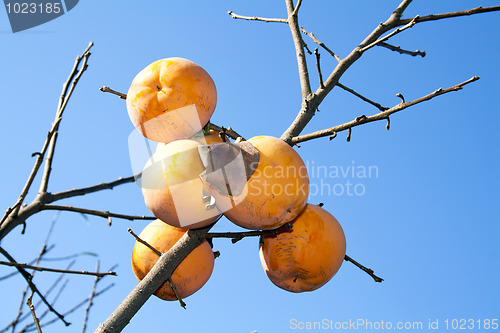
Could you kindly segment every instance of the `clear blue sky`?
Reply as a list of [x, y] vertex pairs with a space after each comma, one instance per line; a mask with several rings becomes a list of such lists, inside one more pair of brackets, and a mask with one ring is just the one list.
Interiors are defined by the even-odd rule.
[[[500, 220], [498, 212], [500, 180], [498, 78], [500, 13], [491, 13], [420, 24], [396, 37], [390, 42], [410, 50], [426, 50], [426, 58], [404, 56], [383, 48], [373, 48], [345, 73], [340, 82], [389, 107], [401, 102], [395, 95], [402, 92], [407, 101], [480, 75], [481, 79], [461, 90], [424, 103], [391, 117], [391, 131], [385, 131], [385, 123], [374, 123], [353, 129], [351, 143], [346, 142], [344, 132], [331, 142], [326, 139], [303, 143], [298, 151], [312, 169], [322, 165], [329, 168], [372, 167], [372, 176], [310, 177], [316, 189], [324, 187], [309, 199], [311, 203], [321, 202], [341, 222], [347, 237], [347, 253], [386, 280], [380, 284], [347, 262], [325, 287], [311, 293], [290, 294], [272, 285], [264, 273], [258, 258], [258, 239], [246, 239], [234, 245], [225, 240], [215, 240], [215, 249], [221, 251], [211, 278], [201, 291], [186, 299], [188, 309], [152, 297], [124, 331], [129, 332], [292, 332], [291, 320], [346, 322], [361, 319], [373, 322], [423, 322], [425, 332], [429, 320], [439, 319], [441, 333], [447, 319], [500, 319], [500, 288], [498, 283], [500, 251]], [[55, 192], [131, 176], [127, 139], [132, 129], [123, 100], [97, 90], [103, 84], [125, 93], [136, 73], [154, 60], [174, 56], [186, 57], [203, 66], [213, 78], [218, 88], [218, 104], [212, 122], [234, 128], [247, 137], [263, 134], [278, 136], [289, 126], [300, 106], [300, 88], [293, 45], [287, 25], [232, 20], [227, 11], [249, 16], [286, 17], [285, 1], [81, 1], [72, 11], [44, 25], [12, 35], [5, 11], [0, 9], [2, 130], [0, 134], [1, 171], [4, 176], [0, 193], [0, 211], [14, 203], [35, 161], [29, 156], [40, 149], [53, 118], [60, 91], [77, 54], [81, 53], [90, 41], [94, 43], [88, 69], [73, 95], [62, 123], [49, 191]], [[129, 263], [134, 239], [126, 232], [129, 227], [138, 232], [147, 224], [114, 219], [111, 228], [104, 219], [65, 212], [60, 215], [50, 242], [57, 245], [47, 257], [59, 257], [82, 252], [98, 253], [103, 270], [117, 264], [117, 277], [106, 277], [99, 286], [113, 282], [116, 286], [97, 299], [90, 315], [89, 332], [105, 319], [137, 284]], [[395, 9], [399, 1], [304, 1], [299, 17], [301, 25], [313, 33], [339, 55], [344, 56]], [[304, 133], [343, 123], [363, 114], [373, 114], [378, 110], [337, 88], [326, 99]], [[66, 201], [68, 205], [139, 215], [148, 214], [138, 187], [130, 183], [116, 189]], [[0, 244], [22, 263], [36, 257], [55, 212], [46, 212], [29, 219], [25, 236], [17, 228]], [[498, 4], [490, 1], [414, 1], [404, 16], [410, 17]], [[24, 280], [18, 277], [0, 282], [1, 303], [0, 330], [16, 315]], [[62, 313], [90, 294], [94, 278], [73, 277], [55, 306]], [[84, 314], [80, 311], [67, 317], [74, 325], [66, 331], [60, 322], [46, 329], [51, 332], [79, 332]], [[45, 291], [58, 275], [38, 272], [35, 282]], [[72, 268], [94, 270], [96, 257], [81, 256]], [[334, 68], [335, 60], [322, 51], [322, 67], [325, 75]], [[217, 231], [239, 230], [223, 219], [213, 229]], [[313, 56], [309, 60], [312, 85], [318, 87]], [[347, 195], [347, 181], [361, 191], [362, 195]], [[43, 263], [48, 266], [65, 267], [69, 261]], [[0, 277], [13, 269], [0, 266]], [[315, 43], [303, 37], [312, 50]]]

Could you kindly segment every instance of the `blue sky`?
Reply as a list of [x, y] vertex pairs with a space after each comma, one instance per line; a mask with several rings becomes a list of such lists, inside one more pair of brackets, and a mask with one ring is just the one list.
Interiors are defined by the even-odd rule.
[[[215, 248], [221, 252], [210, 280], [199, 292], [186, 299], [187, 311], [173, 303], [151, 298], [126, 328], [126, 332], [148, 331], [153, 332], [292, 332], [291, 320], [344, 322], [361, 319], [373, 322], [423, 322], [425, 332], [429, 320], [437, 320], [442, 330], [446, 319], [500, 319], [500, 289], [498, 282], [500, 251], [500, 219], [498, 213], [500, 179], [498, 81], [500, 70], [497, 60], [500, 47], [496, 33], [500, 28], [499, 12], [419, 24], [390, 41], [408, 50], [426, 50], [426, 58], [404, 56], [380, 47], [369, 51], [345, 73], [340, 82], [388, 107], [399, 104], [398, 92], [408, 101], [479, 75], [481, 79], [461, 90], [418, 105], [391, 117], [391, 131], [385, 131], [385, 123], [373, 123], [353, 129], [351, 141], [346, 143], [344, 131], [334, 140], [322, 139], [304, 143], [297, 150], [310, 167], [351, 168], [373, 167], [372, 176], [310, 177], [314, 187], [330, 185], [309, 198], [311, 203], [323, 202], [345, 229], [348, 254], [386, 279], [381, 285], [347, 262], [325, 287], [311, 293], [291, 294], [277, 288], [267, 278], [258, 259], [258, 240], [248, 238], [232, 246], [230, 241], [215, 240]], [[0, 133], [1, 170], [4, 175], [0, 204], [3, 210], [14, 203], [35, 161], [29, 156], [40, 149], [53, 118], [61, 88], [75, 59], [91, 41], [95, 42], [87, 70], [72, 97], [61, 126], [49, 191], [55, 192], [131, 176], [127, 138], [134, 128], [128, 119], [124, 101], [98, 90], [103, 84], [125, 93], [137, 72], [156, 59], [177, 56], [188, 58], [203, 66], [215, 80], [219, 101], [212, 122], [232, 127], [248, 138], [260, 134], [280, 136], [295, 116], [300, 106], [300, 88], [292, 39], [287, 25], [233, 20], [226, 11], [252, 16], [286, 17], [284, 2], [184, 1], [147, 1], [81, 1], [71, 12], [41, 26], [12, 35], [5, 10], [0, 10], [0, 62], [3, 129]], [[50, 242], [57, 244], [48, 257], [61, 257], [75, 253], [90, 252], [98, 254], [103, 270], [117, 264], [118, 276], [102, 279], [101, 288], [112, 282], [116, 286], [97, 299], [90, 315], [89, 332], [109, 315], [136, 284], [129, 262], [134, 240], [127, 232], [127, 227], [139, 232], [148, 222], [114, 220], [111, 228], [105, 219], [64, 212], [59, 217]], [[343, 57], [395, 9], [399, 1], [304, 1], [299, 17], [300, 24]], [[336, 87], [322, 105], [304, 133], [337, 125], [378, 110]], [[132, 184], [65, 202], [69, 205], [139, 215], [148, 214], [138, 187]], [[22, 263], [36, 257], [55, 212], [44, 212], [29, 219], [25, 236], [17, 228], [0, 244]], [[406, 10], [405, 18], [498, 4], [488, 1], [416, 1]], [[24, 281], [18, 277], [0, 282], [2, 312], [0, 330], [16, 315]], [[90, 294], [94, 278], [73, 277], [54, 307], [62, 312]], [[48, 332], [79, 331], [84, 314], [80, 311], [68, 316], [74, 327], [65, 330], [61, 323], [53, 324]], [[49, 288], [57, 275], [39, 272], [34, 280], [42, 290]], [[95, 256], [80, 256], [73, 269], [94, 270]], [[322, 51], [322, 67], [324, 75], [334, 68], [335, 60]], [[224, 218], [213, 228], [214, 232], [239, 230]], [[318, 86], [314, 58], [310, 56], [309, 67], [313, 88]], [[347, 195], [347, 181], [364, 193]], [[45, 262], [47, 266], [66, 267], [67, 262]], [[0, 267], [0, 277], [8, 273], [12, 268]], [[311, 49], [315, 43], [303, 36]]]

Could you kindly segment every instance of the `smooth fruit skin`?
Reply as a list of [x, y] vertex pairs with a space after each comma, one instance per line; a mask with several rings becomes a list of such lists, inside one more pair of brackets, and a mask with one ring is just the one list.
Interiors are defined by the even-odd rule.
[[[214, 256], [209, 243], [205, 240], [186, 257], [173, 272], [171, 277], [180, 298], [186, 298], [202, 288], [204, 284], [208, 281], [212, 273], [214, 266]], [[173, 227], [160, 220], [154, 220], [140, 233], [139, 237], [146, 242], [162, 253], [166, 252], [184, 235], [187, 230]], [[152, 268], [158, 260], [158, 255], [142, 243], [136, 242], [132, 254], [132, 270], [140, 282]], [[168, 281], [166, 281], [153, 293], [159, 298], [170, 301], [177, 300], [176, 296]]]
[[263, 237], [263, 242], [260, 246], [259, 252], [262, 265], [269, 279], [277, 286], [285, 290], [296, 293], [316, 290], [325, 284], [337, 273], [343, 262], [346, 250], [346, 242], [343, 230], [338, 221], [328, 212], [319, 206], [308, 204], [304, 210], [293, 222], [293, 228], [275, 235], [267, 235]]
[[198, 147], [201, 143], [191, 140], [178, 140], [165, 145], [158, 145], [157, 149], [145, 166], [141, 178], [142, 191], [147, 208], [158, 218], [173, 226], [183, 228], [201, 228], [214, 222], [221, 213], [215, 206], [207, 209], [208, 202], [203, 198], [203, 183], [199, 176], [205, 169], [198, 152]]
[[148, 139], [159, 142], [168, 143], [175, 140], [186, 139], [198, 132], [207, 124], [215, 109], [217, 100], [217, 94], [215, 84], [210, 76], [202, 67], [191, 61], [183, 58], [174, 57], [158, 60], [149, 65], [136, 75], [128, 91], [126, 102], [129, 116], [136, 129], [142, 133]]
[[244, 190], [241, 194], [233, 196], [224, 196], [216, 189], [211, 187], [216, 204], [226, 217], [235, 224], [247, 229], [256, 230], [274, 229], [294, 219], [303, 209], [306, 205], [309, 193], [309, 179], [305, 164], [297, 152], [282, 140], [269, 136], [258, 136], [248, 140], [259, 152], [259, 159], [257, 168], [253, 174], [248, 180]]

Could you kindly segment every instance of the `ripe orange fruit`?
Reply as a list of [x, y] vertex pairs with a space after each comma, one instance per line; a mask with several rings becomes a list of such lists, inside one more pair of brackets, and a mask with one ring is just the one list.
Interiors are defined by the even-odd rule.
[[343, 230], [338, 221], [329, 212], [318, 206], [309, 204], [292, 223], [294, 228], [282, 232], [276, 235], [266, 235], [262, 237], [259, 252], [262, 265], [268, 277], [276, 286], [291, 292], [300, 292], [316, 290], [325, 284], [337, 273], [343, 262], [346, 250], [346, 242]]
[[[258, 162], [253, 165], [255, 170], [248, 180], [241, 193], [231, 194], [221, 192], [221, 188], [211, 184], [209, 187], [218, 208], [228, 219], [237, 225], [249, 229], [274, 229], [294, 219], [304, 209], [309, 193], [309, 179], [306, 167], [298, 153], [291, 147], [283, 141], [277, 138], [269, 136], [259, 136], [247, 140], [258, 152]], [[246, 165], [247, 170], [252, 166]]]
[[[179, 265], [170, 276], [175, 286], [180, 298], [186, 298], [202, 288], [204, 284], [208, 281], [212, 273], [214, 266], [214, 255], [208, 242], [205, 240], [201, 244], [192, 251]], [[159, 220], [154, 220], [140, 233], [139, 237], [146, 242], [162, 253], [167, 252], [184, 234], [187, 230], [173, 227]], [[132, 270], [140, 282], [152, 268], [159, 258], [157, 254], [140, 242], [136, 242], [132, 254]], [[170, 285], [169, 281], [165, 281], [154, 293], [159, 298], [170, 301], [177, 300], [175, 293]]]
[[187, 59], [174, 57], [156, 61], [149, 65], [136, 75], [128, 91], [126, 102], [129, 116], [136, 129], [149, 139], [154, 141], [166, 143], [180, 139], [187, 139], [199, 131], [207, 124], [215, 109], [217, 100], [217, 94], [215, 85], [211, 77], [202, 67]]
[[204, 196], [203, 183], [199, 175], [206, 170], [197, 151], [201, 143], [191, 140], [178, 140], [165, 145], [159, 144], [155, 152], [146, 164], [141, 176], [141, 185], [145, 203], [154, 216], [175, 227], [188, 228], [198, 228], [206, 226], [214, 222], [221, 213], [215, 206], [206, 207], [210, 199]]

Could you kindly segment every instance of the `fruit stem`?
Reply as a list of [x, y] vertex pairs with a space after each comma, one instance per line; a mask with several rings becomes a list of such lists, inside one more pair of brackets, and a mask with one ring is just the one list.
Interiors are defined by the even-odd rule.
[[347, 255], [346, 254], [344, 260], [352, 263], [359, 268], [369, 275], [373, 278], [375, 282], [380, 282], [384, 281], [383, 279], [375, 275], [373, 270], [362, 265]]

